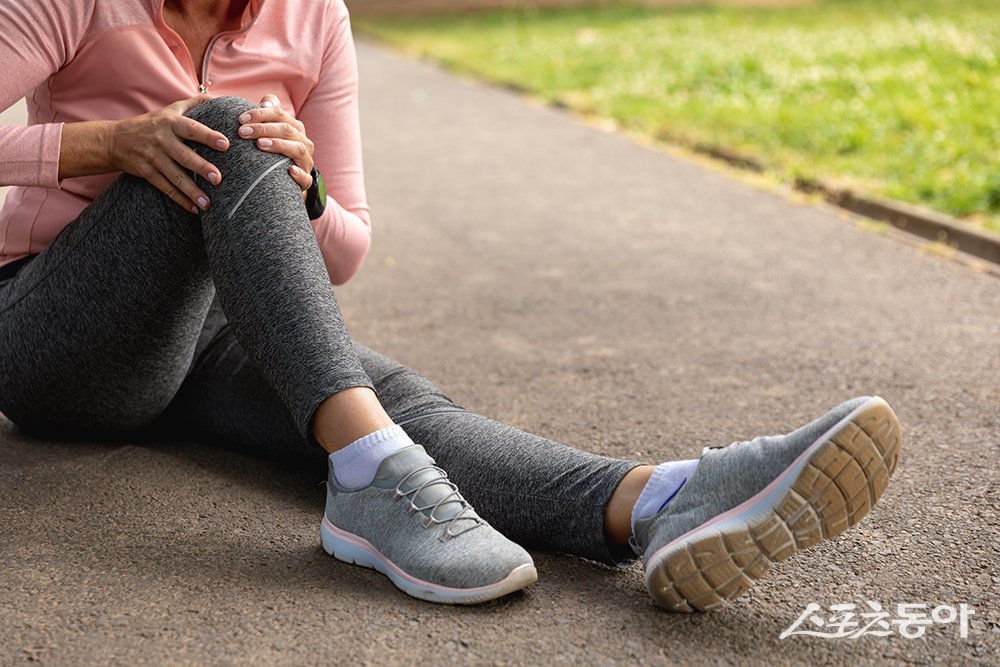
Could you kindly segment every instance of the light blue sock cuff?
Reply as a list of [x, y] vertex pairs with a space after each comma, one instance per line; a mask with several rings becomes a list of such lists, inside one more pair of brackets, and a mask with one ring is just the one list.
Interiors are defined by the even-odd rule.
[[633, 530], [637, 521], [657, 514], [676, 494], [693, 472], [698, 463], [698, 459], [666, 462], [656, 467], [636, 502], [631, 515], [631, 522]]

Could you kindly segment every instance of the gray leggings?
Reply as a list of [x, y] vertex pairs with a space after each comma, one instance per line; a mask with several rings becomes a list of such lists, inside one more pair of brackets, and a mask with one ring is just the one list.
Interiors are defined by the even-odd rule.
[[219, 187], [198, 178], [212, 199], [211, 209], [197, 216], [184, 211], [143, 179], [121, 175], [41, 252], [0, 279], [0, 410], [24, 432], [41, 437], [92, 439], [176, 431], [289, 461], [315, 461], [317, 474], [325, 473], [324, 453], [308, 430], [313, 411], [327, 397], [348, 387], [371, 386], [390, 415], [443, 466], [482, 515], [507, 536], [524, 545], [570, 553], [612, 564], [630, 559], [630, 550], [607, 545], [603, 532], [604, 507], [623, 476], [637, 464], [589, 454], [524, 432], [461, 409], [421, 375], [350, 340], [297, 186], [286, 173], [287, 158], [259, 151], [251, 141], [237, 138], [238, 115], [253, 105], [233, 97], [211, 100], [187, 114], [230, 137], [231, 148], [223, 153], [190, 144], [225, 175]]

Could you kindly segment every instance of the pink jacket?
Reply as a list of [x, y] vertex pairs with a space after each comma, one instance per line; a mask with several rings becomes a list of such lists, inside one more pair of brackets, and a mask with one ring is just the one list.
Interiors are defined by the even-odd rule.
[[357, 93], [358, 83], [356, 58], [347, 9], [342, 0], [249, 0], [240, 31], [221, 33], [211, 41], [202, 64], [195, 65], [183, 41], [162, 19], [163, 0], [0, 0], [0, 110], [27, 96], [29, 126], [0, 126], [0, 185], [13, 185], [0, 212], [0, 265], [43, 250], [118, 174], [58, 179], [62, 123], [91, 120], [114, 120], [135, 116], [197, 94], [202, 84], [209, 94], [242, 96], [256, 103], [265, 93], [273, 93], [302, 121], [315, 145], [315, 163], [327, 182], [329, 200], [325, 213], [312, 224], [333, 283], [342, 284], [358, 270], [370, 246], [370, 220], [363, 180]]

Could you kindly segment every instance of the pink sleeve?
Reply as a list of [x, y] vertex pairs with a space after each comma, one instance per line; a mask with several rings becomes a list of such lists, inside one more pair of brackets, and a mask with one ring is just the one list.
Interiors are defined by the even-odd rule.
[[[61, 0], [57, 2], [46, 2], [15, 0], [0, 0], [0, 62], [2, 66], [0, 77], [0, 109], [7, 109], [58, 70], [73, 56], [89, 22], [94, 0]], [[62, 122], [27, 126], [0, 126], [0, 186], [13, 185], [59, 187], [58, 170], [61, 142]]]
[[299, 116], [315, 146], [314, 159], [317, 168], [323, 175], [328, 192], [327, 206], [323, 215], [312, 222], [332, 283], [336, 285], [343, 284], [359, 270], [371, 244], [371, 224], [364, 186], [358, 101], [358, 75], [355, 49], [347, 9], [341, 0], [331, 3], [335, 10], [317, 84], [299, 110]]

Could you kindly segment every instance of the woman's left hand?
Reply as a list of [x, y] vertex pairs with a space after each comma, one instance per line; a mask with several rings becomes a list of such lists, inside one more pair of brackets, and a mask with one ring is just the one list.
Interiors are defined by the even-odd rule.
[[263, 151], [285, 155], [293, 160], [293, 164], [289, 168], [289, 173], [303, 191], [303, 197], [312, 183], [311, 171], [313, 167], [314, 143], [306, 136], [304, 125], [285, 110], [280, 107], [278, 98], [274, 95], [268, 94], [261, 99], [259, 108], [249, 110], [240, 116], [239, 136], [249, 139], [255, 139], [258, 147]]

